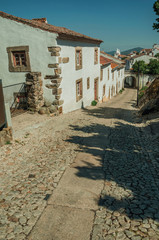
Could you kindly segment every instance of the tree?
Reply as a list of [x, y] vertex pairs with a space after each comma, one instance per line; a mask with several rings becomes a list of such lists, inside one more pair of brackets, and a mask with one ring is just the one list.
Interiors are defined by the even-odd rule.
[[[153, 7], [154, 11], [158, 17], [159, 15], [159, 0], [158, 0], [154, 3]], [[156, 32], [159, 32], [159, 18], [156, 18], [156, 23], [153, 24], [153, 29], [158, 31]]]
[[141, 61], [136, 61], [133, 65], [132, 67], [134, 72], [138, 72], [139, 69], [139, 72], [146, 73], [147, 71], [147, 65], [143, 60]]
[[150, 59], [150, 63], [148, 65], [149, 73], [154, 75], [159, 74], [159, 61], [156, 59]]
[[157, 58], [159, 58], [159, 53], [158, 53], [154, 56]]

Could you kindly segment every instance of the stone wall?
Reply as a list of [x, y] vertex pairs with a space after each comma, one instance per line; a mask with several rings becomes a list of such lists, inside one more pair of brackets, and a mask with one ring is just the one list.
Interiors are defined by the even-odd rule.
[[[33, 112], [38, 112], [41, 114], [50, 114], [57, 113], [58, 109], [58, 108], [54, 103], [44, 99], [43, 90], [43, 82], [41, 77], [41, 73], [37, 72], [31, 72], [33, 73], [28, 73], [26, 76], [26, 84], [27, 98], [28, 110], [35, 111]], [[50, 88], [50, 86], [47, 87]]]
[[28, 73], [26, 76], [26, 83], [27, 99], [28, 109], [34, 111], [39, 111], [40, 107], [44, 105], [43, 91], [42, 84], [41, 73], [37, 72], [31, 72], [33, 73]]
[[9, 144], [12, 139], [12, 128], [10, 127], [6, 128], [2, 128], [4, 129], [0, 131], [0, 147], [6, 144]]
[[62, 106], [64, 102], [61, 98], [62, 90], [61, 85], [62, 79], [61, 75], [62, 71], [60, 67], [59, 68], [59, 64], [63, 63], [67, 63], [69, 62], [69, 58], [68, 57], [62, 58], [61, 59], [60, 54], [61, 48], [58, 46], [54, 47], [53, 45], [52, 47], [48, 47], [48, 51], [50, 52], [51, 56], [55, 56], [58, 57], [58, 63], [53, 64], [49, 64], [48, 67], [49, 68], [53, 69], [53, 74], [51, 75], [46, 75], [45, 78], [47, 81], [49, 78], [50, 82], [49, 84], [45, 84], [45, 87], [49, 88], [47, 89], [52, 89], [52, 93], [55, 97], [55, 102], [54, 100], [53, 104], [57, 109], [60, 114], [61, 112], [62, 114], [63, 110]]

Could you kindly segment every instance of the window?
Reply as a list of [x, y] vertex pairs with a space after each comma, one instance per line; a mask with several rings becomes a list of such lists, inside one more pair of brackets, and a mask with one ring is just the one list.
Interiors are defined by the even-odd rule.
[[120, 78], [120, 70], [118, 70], [118, 75]]
[[82, 82], [82, 79], [80, 79], [76, 81], [76, 101], [78, 102], [83, 96]]
[[95, 48], [94, 53], [94, 64], [98, 64], [98, 48]]
[[108, 79], [109, 81], [109, 76], [110, 72], [109, 71], [109, 67], [108, 70]]
[[88, 76], [87, 81], [87, 89], [91, 88], [90, 87], [90, 78]]
[[103, 79], [103, 69], [101, 67], [100, 78], [101, 82]]
[[106, 85], [104, 83], [103, 88], [103, 98], [105, 95]]
[[23, 67], [21, 66], [26, 66], [26, 56], [25, 51], [20, 51], [18, 52], [12, 52], [13, 56], [13, 63], [14, 67], [20, 66]]
[[75, 54], [75, 60], [76, 70], [78, 70], [82, 68], [82, 48], [78, 47], [77, 47], [75, 51], [76, 51]]
[[30, 72], [31, 70], [29, 56], [29, 47], [27, 46], [21, 46], [19, 47], [9, 47], [7, 48], [9, 63], [9, 71], [12, 72]]
[[114, 80], [114, 71], [112, 74], [112, 80]]

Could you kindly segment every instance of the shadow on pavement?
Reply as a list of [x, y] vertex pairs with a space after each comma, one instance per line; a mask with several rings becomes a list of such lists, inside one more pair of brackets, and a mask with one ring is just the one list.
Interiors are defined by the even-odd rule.
[[[104, 106], [106, 107], [97, 107], [93, 109], [84, 109], [83, 111], [87, 114], [91, 116], [93, 116], [97, 118], [110, 119], [115, 118], [120, 120], [124, 120], [130, 122], [130, 123], [134, 123], [135, 119], [135, 116], [136, 110], [130, 110], [119, 108], [114, 108], [108, 107]], [[133, 105], [135, 104], [132, 100], [131, 104]], [[131, 118], [128, 118], [128, 117], [131, 113]], [[130, 103], [131, 102], [127, 103], [130, 104]]]
[[[146, 152], [153, 153], [153, 150], [150, 144], [145, 147], [140, 142], [140, 135], [142, 134], [140, 128], [130, 123], [135, 123], [131, 115], [136, 111], [132, 111], [123, 109], [116, 109], [110, 110], [110, 108], [105, 107], [103, 108], [98, 108], [91, 110], [85, 110], [90, 115], [106, 119], [113, 118], [125, 120], [127, 123], [116, 122], [114, 126], [107, 126], [100, 124], [91, 124], [81, 128], [78, 124], [69, 126], [74, 130], [78, 132], [86, 133], [86, 136], [72, 136], [66, 141], [77, 144], [81, 147], [78, 151], [88, 153], [96, 157], [102, 164], [105, 174], [105, 186], [98, 204], [105, 207], [110, 210], [115, 211], [122, 212], [131, 219], [148, 219], [159, 220], [159, 190], [155, 183], [151, 170], [150, 160]], [[90, 163], [85, 166], [77, 166], [78, 171], [77, 176], [96, 180], [101, 178], [100, 168]], [[89, 169], [89, 174], [83, 175], [86, 169]], [[155, 180], [159, 182], [157, 175]], [[95, 169], [98, 174], [94, 175]], [[87, 134], [91, 133], [91, 135]]]

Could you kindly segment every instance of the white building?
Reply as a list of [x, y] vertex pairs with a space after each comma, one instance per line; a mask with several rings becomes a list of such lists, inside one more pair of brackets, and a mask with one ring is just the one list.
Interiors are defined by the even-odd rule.
[[115, 51], [114, 57], [119, 58], [119, 57], [121, 54], [120, 49], [117, 48], [116, 53]]
[[124, 77], [125, 67], [123, 64], [119, 64], [118, 62], [113, 61], [109, 55], [103, 52], [102, 51], [100, 58], [101, 67], [103, 78], [102, 77], [103, 83], [103, 101], [107, 101], [105, 100], [110, 99], [114, 96], [119, 93], [119, 92], [124, 86]]
[[133, 65], [136, 61], [144, 61], [147, 65], [150, 61], [150, 59], [156, 59], [156, 57], [154, 57], [147, 55], [143, 53], [143, 54], [138, 55], [131, 57], [127, 58], [126, 61], [126, 65], [125, 69], [127, 70], [131, 70]]
[[154, 57], [158, 52], [159, 54], [159, 44], [154, 44], [152, 49], [153, 55]]
[[56, 107], [61, 112], [65, 113], [91, 104], [92, 100], [96, 99], [98, 100], [102, 99], [102, 94], [100, 82], [100, 48], [101, 40], [89, 37], [62, 27], [58, 27], [48, 24], [45, 18], [32, 20], [24, 19], [0, 12], [1, 43], [0, 46], [0, 79], [2, 79], [5, 101], [12, 105], [24, 98], [24, 86], [26, 86], [29, 100], [28, 101], [30, 106], [37, 109], [43, 106], [48, 107], [48, 105], [53, 104], [49, 107]]

